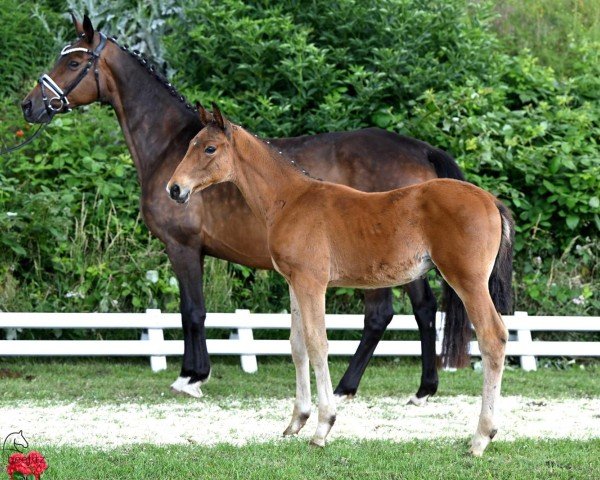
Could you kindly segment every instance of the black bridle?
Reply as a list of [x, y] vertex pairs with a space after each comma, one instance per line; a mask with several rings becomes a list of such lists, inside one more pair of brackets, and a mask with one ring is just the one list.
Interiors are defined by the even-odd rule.
[[[42, 123], [33, 135], [18, 145], [0, 150], [0, 155], [7, 154], [19, 149], [34, 140], [50, 122], [55, 114], [63, 111], [67, 112], [71, 110], [67, 96], [73, 91], [93, 67], [97, 90], [98, 100], [100, 100], [100, 95], [99, 74], [97, 61], [107, 42], [107, 37], [99, 31], [100, 41], [97, 47], [93, 50], [81, 47], [72, 47], [68, 45], [61, 50], [60, 56], [68, 55], [73, 52], [80, 51], [91, 56], [87, 64], [74, 81], [63, 91], [48, 74], [44, 74], [37, 80], [40, 86], [42, 99], [48, 118], [47, 122]], [[54, 96], [50, 99], [46, 93], [48, 89]], [[45, 113], [41, 112], [38, 119]]]
[[[42, 98], [47, 114], [52, 118], [56, 113], [71, 110], [69, 106], [68, 96], [78, 85], [93, 67], [97, 90], [98, 98], [100, 101], [100, 90], [98, 65], [97, 61], [107, 42], [107, 37], [99, 31], [100, 41], [97, 47], [93, 50], [82, 47], [72, 47], [68, 45], [63, 48], [60, 54], [61, 57], [74, 52], [82, 52], [91, 55], [86, 65], [72, 83], [66, 87], [64, 92], [48, 74], [43, 74], [38, 81], [40, 85]], [[49, 90], [53, 94], [52, 98], [48, 98], [45, 90]]]

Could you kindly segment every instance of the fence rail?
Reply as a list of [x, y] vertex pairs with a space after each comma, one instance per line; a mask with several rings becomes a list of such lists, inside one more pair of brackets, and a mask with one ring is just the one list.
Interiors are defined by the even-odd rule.
[[[0, 312], [0, 328], [47, 329], [91, 328], [96, 329], [143, 329], [141, 340], [0, 340], [0, 356], [150, 356], [151, 367], [155, 371], [166, 369], [166, 355], [183, 355], [183, 340], [164, 340], [164, 329], [181, 328], [181, 318], [179, 314], [169, 314], [152, 309], [142, 313], [46, 313]], [[505, 323], [511, 334], [506, 350], [507, 356], [520, 356], [522, 369], [536, 370], [536, 356], [600, 357], [600, 341], [533, 341], [531, 333], [535, 331], [559, 331], [600, 332], [600, 317], [528, 316], [526, 312], [515, 312], [514, 316], [503, 316]], [[257, 370], [256, 355], [291, 355], [289, 340], [255, 340], [252, 332], [256, 329], [290, 329], [290, 314], [273, 314], [251, 313], [247, 310], [238, 310], [234, 313], [208, 313], [206, 321], [206, 328], [231, 329], [230, 340], [209, 339], [207, 343], [209, 354], [240, 355], [243, 370], [251, 373]], [[384, 356], [417, 356], [421, 354], [420, 341], [389, 340], [380, 342], [374, 354]], [[329, 330], [361, 330], [363, 326], [363, 315], [326, 315], [326, 325]], [[329, 345], [329, 355], [353, 355], [358, 345], [358, 341], [348, 340], [330, 340]], [[418, 329], [414, 317], [406, 315], [396, 315], [387, 330], [414, 331]], [[472, 355], [480, 356], [477, 342], [471, 342], [470, 349]], [[438, 312], [436, 325], [441, 326], [443, 317]], [[440, 351], [441, 340], [435, 347]], [[442, 329], [437, 332], [440, 339]]]

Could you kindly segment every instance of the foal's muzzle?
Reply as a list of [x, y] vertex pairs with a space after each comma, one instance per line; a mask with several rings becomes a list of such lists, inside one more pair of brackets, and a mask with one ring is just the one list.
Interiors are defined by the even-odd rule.
[[182, 190], [178, 184], [174, 184], [169, 190], [169, 194], [172, 199], [181, 204], [185, 203], [189, 200], [190, 194], [190, 189], [184, 189]]

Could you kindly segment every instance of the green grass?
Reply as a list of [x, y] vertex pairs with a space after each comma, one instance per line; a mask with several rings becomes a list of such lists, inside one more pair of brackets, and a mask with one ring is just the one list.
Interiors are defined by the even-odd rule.
[[[10, 402], [24, 400], [85, 403], [98, 401], [112, 403], [134, 402], [159, 403], [170, 397], [169, 385], [178, 376], [179, 358], [170, 358], [168, 370], [157, 373], [151, 372], [147, 360], [99, 359], [0, 359], [0, 402]], [[241, 369], [236, 357], [215, 357], [210, 382], [203, 387], [204, 394], [213, 398], [234, 396], [242, 399], [263, 397], [272, 398], [288, 398], [294, 395], [294, 368], [289, 358], [259, 359], [259, 371], [255, 374], [246, 374]], [[586, 365], [581, 369], [582, 364], [563, 369], [551, 368], [530, 372], [510, 368], [505, 371], [503, 394], [550, 398], [581, 397], [600, 397], [599, 366], [595, 364]], [[420, 379], [420, 367], [413, 358], [394, 360], [375, 358], [367, 370], [359, 391], [360, 397], [390, 396], [407, 397], [415, 393]], [[480, 372], [466, 369], [455, 372], [440, 371], [440, 386], [438, 395], [443, 396], [464, 394], [481, 395], [482, 377]], [[347, 358], [335, 358], [330, 361], [334, 387], [347, 367]], [[195, 401], [175, 396], [180, 402]]]
[[[57, 479], [159, 478], [238, 479], [422, 479], [468, 479], [472, 478], [515, 479], [585, 479], [600, 478], [600, 440], [585, 441], [563, 440], [518, 440], [514, 442], [493, 442], [482, 459], [467, 456], [468, 440], [467, 436], [457, 440], [413, 441], [408, 442], [332, 440], [325, 449], [310, 448], [305, 439], [284, 439], [264, 444], [250, 444], [240, 447], [225, 445], [208, 447], [195, 444], [161, 446], [144, 444], [111, 449], [87, 447], [63, 447], [38, 444], [31, 446], [43, 453], [51, 466], [44, 478]], [[12, 405], [27, 400], [42, 402], [75, 402], [82, 406], [130, 402], [145, 404], [173, 401], [198, 406], [198, 400], [169, 395], [168, 386], [178, 374], [179, 358], [171, 358], [167, 372], [151, 373], [147, 360], [137, 359], [7, 359], [0, 361], [0, 403]], [[259, 372], [251, 375], [241, 371], [237, 359], [232, 357], [215, 357], [212, 380], [202, 390], [211, 399], [232, 397], [242, 400], [291, 397], [294, 393], [294, 375], [291, 359], [259, 359]], [[548, 398], [600, 396], [599, 367], [592, 363], [581, 370], [579, 365], [564, 369], [549, 368], [531, 372], [507, 369], [503, 394]], [[375, 359], [367, 370], [360, 392], [361, 397], [397, 396], [403, 401], [417, 389], [420, 368], [414, 359]], [[470, 369], [454, 372], [440, 372], [441, 380], [440, 395], [480, 395], [482, 374]], [[347, 365], [347, 359], [334, 359], [330, 362], [333, 378], [337, 381]]]
[[172, 479], [177, 478], [216, 479], [386, 479], [530, 479], [591, 479], [600, 477], [600, 440], [582, 442], [566, 440], [539, 441], [492, 442], [483, 458], [472, 458], [466, 454], [467, 440], [426, 442], [416, 441], [397, 444], [386, 441], [366, 441], [354, 442], [346, 440], [333, 441], [324, 449], [316, 449], [308, 446], [304, 440], [292, 439], [264, 444], [251, 444], [241, 447], [221, 445], [210, 448], [195, 445], [171, 446], [140, 445], [101, 452], [91, 448], [63, 447], [40, 447], [50, 466], [45, 478], [60, 480], [124, 478]]

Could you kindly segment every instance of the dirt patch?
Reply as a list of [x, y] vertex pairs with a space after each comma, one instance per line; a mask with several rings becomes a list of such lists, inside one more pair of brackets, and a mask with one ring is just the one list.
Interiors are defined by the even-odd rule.
[[[22, 378], [23, 376], [22, 374], [13, 370], [7, 369], [3, 368], [5, 369], [0, 369], [0, 379], [11, 379]], [[32, 375], [27, 375], [23, 378], [28, 381], [32, 381], [36, 377]]]
[[[107, 448], [136, 443], [213, 445], [219, 443], [243, 444], [250, 442], [279, 440], [291, 414], [293, 399], [282, 400], [264, 399], [242, 401], [204, 398], [196, 403], [185, 404], [170, 402], [154, 405], [125, 404], [81, 407], [75, 404], [39, 404], [26, 402], [18, 405], [0, 405], [0, 433], [22, 430], [32, 445], [87, 445]], [[422, 407], [410, 406], [396, 398], [357, 399], [338, 406], [337, 421], [329, 437], [332, 442], [339, 438], [364, 439], [385, 439], [399, 442], [414, 439], [468, 438], [474, 432], [480, 408], [480, 397], [457, 396], [453, 397], [435, 397]], [[588, 439], [600, 436], [600, 399], [572, 399], [556, 400], [524, 398], [515, 396], [501, 398], [497, 440], [512, 440], [516, 438], [565, 438]], [[316, 427], [316, 412], [313, 406], [313, 414], [299, 436], [308, 440]]]

